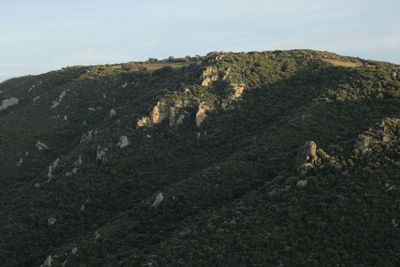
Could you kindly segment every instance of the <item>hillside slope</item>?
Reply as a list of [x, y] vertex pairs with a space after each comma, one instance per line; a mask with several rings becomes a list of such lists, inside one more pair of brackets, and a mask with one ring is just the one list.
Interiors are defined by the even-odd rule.
[[163, 266], [246, 266], [395, 265], [400, 262], [399, 202], [400, 172], [400, 65], [339, 56], [334, 53], [305, 50], [241, 53], [211, 53], [204, 57], [98, 66], [76, 66], [40, 75], [12, 79], [0, 84], [0, 258], [5, 266]]

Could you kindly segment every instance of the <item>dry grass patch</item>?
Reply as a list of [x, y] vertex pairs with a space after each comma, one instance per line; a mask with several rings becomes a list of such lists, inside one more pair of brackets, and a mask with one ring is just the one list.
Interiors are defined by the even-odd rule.
[[339, 60], [331, 59], [323, 59], [324, 61], [332, 64], [336, 66], [349, 67], [358, 67], [364, 65], [360, 62], [355, 62]]

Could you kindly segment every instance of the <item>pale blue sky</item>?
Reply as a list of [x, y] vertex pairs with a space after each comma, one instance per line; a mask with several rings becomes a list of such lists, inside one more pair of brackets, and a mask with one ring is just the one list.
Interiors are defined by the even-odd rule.
[[153, 0], [149, 1], [125, 0], [0, 0], [0, 81], [13, 77], [29, 74], [36, 74], [71, 65], [101, 64], [145, 60], [150, 57], [165, 58], [169, 56], [203, 55], [211, 51], [240, 51], [306, 48], [332, 51], [340, 54], [400, 63], [400, 0], [211, 0]]

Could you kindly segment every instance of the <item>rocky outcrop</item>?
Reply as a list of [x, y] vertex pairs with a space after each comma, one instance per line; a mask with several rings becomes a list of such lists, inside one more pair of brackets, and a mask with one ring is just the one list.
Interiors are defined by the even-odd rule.
[[101, 237], [100, 233], [98, 232], [100, 231], [96, 231], [94, 234], [94, 240], [96, 241], [100, 239]]
[[48, 172], [47, 176], [48, 178], [47, 182], [50, 182], [54, 177], [53, 172], [56, 168], [58, 164], [59, 160], [59, 158], [57, 158], [48, 168]]
[[157, 208], [163, 200], [164, 198], [163, 194], [161, 192], [157, 194], [155, 199], [153, 203], [152, 202], [152, 207]]
[[307, 173], [310, 169], [314, 167], [314, 166], [317, 162], [318, 158], [317, 151], [317, 146], [315, 142], [313, 141], [307, 141], [299, 150], [297, 154], [296, 165], [299, 174], [303, 175]]
[[296, 185], [299, 187], [303, 187], [307, 186], [308, 182], [307, 180], [299, 180]]
[[297, 161], [298, 165], [309, 163], [314, 164], [317, 159], [318, 159], [317, 154], [317, 146], [315, 142], [313, 141], [307, 141], [304, 146], [302, 146], [298, 152]]
[[148, 117], [143, 117], [137, 121], [137, 126], [138, 128], [146, 126], [150, 126], [155, 124], [159, 124], [163, 121], [168, 120], [171, 127], [176, 127], [182, 124], [185, 118], [189, 116], [189, 114], [184, 108], [192, 105], [191, 101], [175, 103], [172, 107], [161, 101], [160, 100], [153, 108]]
[[232, 93], [230, 97], [229, 98], [230, 100], [234, 100], [237, 99], [242, 96], [243, 93], [245, 89], [245, 85], [244, 83], [240, 83], [236, 84], [237, 83], [232, 83], [231, 85], [232, 89]]
[[19, 99], [17, 98], [12, 97], [12, 98], [2, 100], [0, 107], [0, 111], [6, 110], [6, 109], [10, 107], [18, 104], [19, 103]]
[[242, 95], [245, 89], [246, 88], [244, 83], [232, 83], [231, 82], [230, 87], [231, 92], [227, 99], [222, 100], [221, 106], [223, 109], [227, 109], [232, 102], [240, 98]]
[[224, 80], [228, 79], [229, 75], [231, 71], [231, 69], [229, 66], [223, 73], [222, 80]]
[[356, 153], [366, 154], [371, 152], [379, 148], [384, 148], [398, 140], [400, 135], [400, 119], [396, 118], [386, 118], [382, 120], [382, 121], [358, 136], [354, 144], [354, 149]]
[[209, 66], [210, 67], [206, 67], [203, 71], [200, 78], [201, 80], [201, 85], [204, 86], [209, 86], [212, 82], [217, 80], [218, 78], [218, 71], [215, 67]]
[[108, 149], [107, 148], [103, 149], [100, 149], [102, 148], [98, 146], [97, 148], [96, 155], [96, 163], [97, 165], [101, 165], [104, 162], [106, 153]]
[[123, 148], [129, 145], [130, 143], [127, 136], [121, 136], [118, 143], [116, 144], [121, 148]]
[[196, 114], [196, 126], [199, 127], [200, 127], [204, 120], [205, 120], [207, 116], [206, 112], [212, 110], [212, 107], [209, 106], [204, 102], [199, 105], [198, 110]]
[[157, 124], [161, 123], [164, 119], [168, 118], [169, 113], [168, 110], [168, 109], [165, 104], [159, 101], [156, 106], [154, 106], [152, 111], [150, 115], [151, 120], [153, 124]]
[[18, 162], [17, 165], [18, 168], [23, 162], [23, 158], [21, 157]]
[[37, 140], [36, 147], [39, 151], [50, 149], [49, 148], [45, 143], [38, 141]]
[[51, 255], [48, 255], [46, 259], [43, 264], [39, 265], [42, 267], [51, 267], [52, 265], [53, 260]]
[[111, 109], [109, 113], [109, 118], [111, 118], [117, 115], [117, 111], [116, 113], [115, 109]]
[[67, 94], [67, 91], [69, 90], [63, 90], [59, 96], [57, 100], [53, 101], [52, 104], [49, 109], [52, 110], [59, 106], [63, 99]]
[[85, 143], [91, 141], [93, 138], [97, 133], [98, 132], [97, 129], [95, 130], [92, 129], [90, 130], [85, 134], [83, 134], [80, 140], [80, 143]]
[[184, 120], [189, 114], [184, 109], [183, 111], [180, 105], [176, 105], [178, 106], [170, 107], [169, 112], [169, 123], [170, 127], [176, 127], [182, 124]]
[[149, 117], [144, 117], [140, 118], [137, 122], [137, 127], [139, 128], [147, 126], [150, 126], [151, 125], [151, 121]]
[[65, 175], [67, 177], [69, 177], [77, 173], [78, 172], [78, 168], [73, 168], [70, 172], [66, 172]]
[[50, 225], [50, 226], [55, 224], [57, 220], [55, 220], [57, 219], [53, 217], [49, 217], [48, 220], [48, 225]]

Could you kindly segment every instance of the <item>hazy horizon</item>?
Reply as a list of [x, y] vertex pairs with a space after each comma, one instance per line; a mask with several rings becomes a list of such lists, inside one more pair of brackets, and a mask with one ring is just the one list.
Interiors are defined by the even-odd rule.
[[147, 3], [137, 1], [119, 0], [52, 1], [4, 0], [0, 4], [2, 15], [0, 19], [0, 57], [0, 82], [15, 77], [32, 74], [37, 74], [73, 65], [109, 64], [132, 61], [142, 61], [152, 57], [160, 58], [202, 55], [212, 51], [254, 51], [300, 49], [313, 49], [334, 52], [339, 54], [395, 63], [400, 63], [400, 30], [398, 26], [400, 18], [397, 14], [400, 2], [392, 0], [375, 1], [371, 0], [336, 1], [308, 0], [267, 1], [255, 0], [246, 1], [228, 0], [215, 1], [207, 0], [200, 2], [175, 0], [166, 2], [158, 0]]

